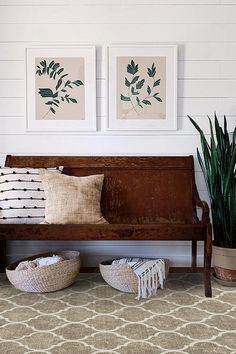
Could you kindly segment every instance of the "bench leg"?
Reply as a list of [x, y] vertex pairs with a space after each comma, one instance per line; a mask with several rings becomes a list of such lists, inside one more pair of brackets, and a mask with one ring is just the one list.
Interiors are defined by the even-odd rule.
[[198, 241], [194, 240], [192, 242], [192, 260], [191, 269], [192, 267], [191, 271], [194, 272], [196, 271], [197, 261], [197, 242]]
[[6, 241], [4, 240], [0, 240], [0, 273], [4, 273], [5, 272], [6, 262]]
[[204, 278], [205, 292], [205, 296], [208, 297], [212, 297], [211, 278], [211, 266], [212, 246], [212, 230], [211, 225], [208, 225], [207, 232], [206, 240], [204, 242]]

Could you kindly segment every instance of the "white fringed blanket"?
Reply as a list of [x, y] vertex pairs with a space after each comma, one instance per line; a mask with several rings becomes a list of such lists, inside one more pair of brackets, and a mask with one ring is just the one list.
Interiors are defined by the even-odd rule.
[[113, 261], [112, 264], [123, 264], [127, 263], [135, 273], [138, 279], [138, 294], [137, 299], [146, 298], [157, 295], [157, 290], [160, 286], [163, 289], [165, 277], [166, 277], [165, 270], [165, 259], [159, 259], [153, 260], [155, 259], [133, 258], [124, 258], [118, 259]]

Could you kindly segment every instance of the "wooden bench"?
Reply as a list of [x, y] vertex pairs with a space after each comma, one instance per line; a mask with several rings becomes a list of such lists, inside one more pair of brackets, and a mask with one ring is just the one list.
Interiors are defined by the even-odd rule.
[[[192, 260], [190, 271], [194, 272], [199, 271], [196, 264], [197, 256], [197, 241], [204, 241], [204, 266], [200, 270], [204, 272], [205, 295], [209, 298], [212, 294], [210, 277], [212, 238], [212, 229], [209, 219], [209, 210], [207, 204], [199, 199], [194, 176], [194, 165], [192, 156], [180, 157], [86, 157], [64, 156], [7, 156], [6, 166], [19, 167], [39, 167], [65, 166], [63, 173], [76, 176], [84, 176], [94, 174], [105, 174], [101, 203], [102, 211], [109, 224], [105, 225], [85, 225], [71, 224], [67, 225], [13, 224], [0, 224], [0, 265], [2, 271], [6, 264], [6, 241], [13, 240], [165, 240], [192, 241]], [[197, 206], [203, 210], [200, 222], [196, 210]]]

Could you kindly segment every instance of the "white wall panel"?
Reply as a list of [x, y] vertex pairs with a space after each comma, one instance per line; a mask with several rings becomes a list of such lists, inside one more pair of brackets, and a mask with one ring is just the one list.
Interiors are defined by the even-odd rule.
[[187, 24], [198, 23], [236, 23], [236, 6], [231, 6], [223, 7], [219, 5], [214, 7], [214, 16], [212, 16], [212, 5], [192, 5], [194, 6], [160, 4], [151, 6], [143, 5], [136, 6], [134, 15], [134, 6], [129, 4], [124, 4], [114, 7], [111, 2], [106, 5], [99, 5], [99, 17], [98, 14], [98, 7], [93, 5], [86, 4], [82, 5], [78, 2], [70, 7], [70, 11], [65, 11], [65, 6], [45, 5], [38, 6], [36, 11], [34, 6], [17, 6], [17, 11], [12, 11], [12, 6], [2, 6], [0, 14], [0, 22], [5, 24], [14, 23], [23, 23], [27, 24], [31, 23], [64, 24], [76, 23], [111, 24], [135, 24], [156, 23], [183, 23]]
[[[199, 40], [198, 42], [186, 42], [182, 39], [177, 43], [172, 40], [167, 43], [174, 43], [178, 44], [178, 56], [179, 60], [186, 60], [193, 61], [191, 60], [206, 61], [210, 60], [213, 61], [231, 61], [236, 60], [236, 42], [228, 42], [228, 38], [226, 36], [223, 41], [219, 39], [213, 42], [204, 42]], [[61, 39], [56, 41], [55, 39], [42, 41], [38, 41], [36, 37], [33, 41], [24, 41], [22, 37], [21, 42], [17, 42], [0, 41], [0, 60], [24, 60], [25, 56], [25, 48], [30, 46], [39, 45], [51, 45], [59, 43], [63, 45], [70, 45], [83, 44], [84, 42], [79, 35], [78, 35], [75, 41], [64, 41]], [[106, 41], [105, 38], [101, 41], [97, 41], [94, 37], [90, 39], [89, 43], [97, 45], [97, 60], [100, 61], [104, 56], [102, 46], [102, 44], [107, 45], [113, 43], [121, 43], [113, 37], [112, 41]], [[146, 43], [144, 44], [153, 43], [160, 44], [164, 42], [162, 39], [159, 43], [155, 38], [152, 42], [148, 39], [143, 42], [139, 38], [133, 37], [137, 39], [130, 41], [126, 41], [123, 43]], [[218, 26], [219, 29], [222, 26]], [[14, 24], [12, 24], [13, 28]]]
[[[220, 31], [218, 24], [148, 24], [143, 25], [133, 24], [134, 25], [124, 24], [70, 24], [66, 25], [56, 24], [13, 24], [0, 24], [0, 41], [52, 41], [56, 42], [65, 41], [69, 38], [69, 42], [76, 41], [92, 41], [96, 40], [99, 42], [106, 41], [115, 42], [113, 41], [122, 42], [139, 41], [143, 42], [150, 41], [190, 41], [197, 42], [221, 41], [225, 38], [229, 41], [236, 41], [236, 24], [223, 24]], [[188, 30], [186, 32], [186, 26], [188, 26]], [[55, 40], [55, 32], [57, 35]]]
[[92, 4], [96, 6], [102, 5], [102, 4], [118, 6], [125, 4], [146, 5], [164, 4], [179, 5], [196, 5], [200, 4], [207, 5], [218, 5], [222, 3], [227, 4], [234, 4], [234, 0], [148, 0], [148, 2], [145, 0], [102, 0], [98, 2], [97, 0], [0, 0], [0, 5], [6, 5], [10, 6], [15, 5], [15, 6], [22, 5], [32, 5], [37, 6], [48, 5], [52, 5], [57, 6], [55, 5], [67, 6], [71, 5], [80, 4], [88, 5]]
[[[186, 155], [193, 154], [195, 158], [196, 181], [201, 198], [209, 201], [202, 173], [196, 158], [196, 147], [200, 145], [199, 136], [187, 118], [188, 113], [198, 122], [207, 134], [210, 134], [206, 115], [212, 115], [216, 111], [222, 122], [223, 114], [227, 114], [229, 130], [233, 130], [236, 124], [236, 0], [0, 0], [0, 165], [4, 162], [6, 153], [16, 154], [124, 155]], [[106, 47], [109, 43], [178, 43], [178, 130], [169, 132], [105, 132], [107, 115], [106, 94]], [[94, 133], [25, 133], [25, 48], [35, 45], [51, 45], [55, 44], [74, 45], [80, 43], [97, 45], [97, 115], [99, 130]], [[23, 242], [15, 241], [8, 245], [8, 253], [10, 261], [25, 255], [51, 249], [73, 247], [81, 250], [84, 255], [84, 265], [95, 265], [99, 260], [120, 255], [157, 255], [169, 257], [172, 261], [172, 265], [187, 265], [190, 259], [190, 250], [189, 243], [147, 242], [142, 243], [132, 242], [74, 242], [70, 243], [40, 242]], [[202, 261], [202, 247], [201, 245], [199, 261]]]

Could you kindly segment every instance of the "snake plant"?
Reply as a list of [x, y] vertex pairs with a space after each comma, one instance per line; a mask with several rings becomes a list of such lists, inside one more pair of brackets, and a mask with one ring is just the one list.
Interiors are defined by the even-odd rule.
[[227, 129], [227, 121], [225, 115], [223, 127], [220, 126], [217, 116], [215, 113], [214, 125], [209, 117], [210, 133], [210, 140], [208, 141], [204, 133], [198, 124], [189, 116], [188, 117], [200, 135], [202, 151], [202, 156], [200, 153], [198, 148], [197, 151], [197, 155], [204, 177], [206, 183], [211, 204], [212, 218], [214, 237], [214, 243], [216, 246], [228, 248], [236, 248], [236, 162], [236, 127], [231, 135]]

